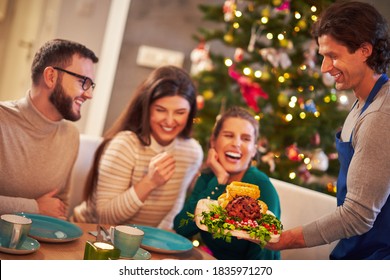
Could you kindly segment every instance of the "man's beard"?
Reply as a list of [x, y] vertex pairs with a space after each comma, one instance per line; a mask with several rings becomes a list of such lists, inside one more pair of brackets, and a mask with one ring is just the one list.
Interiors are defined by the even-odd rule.
[[64, 119], [71, 121], [75, 121], [79, 120], [81, 116], [80, 113], [77, 113], [73, 112], [73, 102], [74, 102], [72, 98], [66, 94], [62, 86], [58, 82], [52, 93], [49, 98], [49, 99]]

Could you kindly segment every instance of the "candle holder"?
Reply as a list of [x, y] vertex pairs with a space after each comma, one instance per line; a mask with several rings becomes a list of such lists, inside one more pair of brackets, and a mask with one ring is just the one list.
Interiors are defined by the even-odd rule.
[[84, 256], [84, 260], [112, 260], [119, 259], [120, 255], [120, 249], [116, 248], [112, 243], [103, 241], [87, 241], [85, 247]]

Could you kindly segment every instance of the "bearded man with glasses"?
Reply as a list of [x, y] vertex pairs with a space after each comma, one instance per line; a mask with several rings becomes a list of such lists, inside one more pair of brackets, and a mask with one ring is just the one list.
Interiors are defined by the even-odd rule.
[[77, 156], [79, 144], [79, 131], [71, 122], [81, 119], [81, 106], [86, 100], [91, 99], [95, 85], [93, 81], [95, 73], [95, 65], [98, 61], [98, 57], [89, 49], [80, 43], [59, 39], [54, 39], [44, 44], [37, 52], [34, 57], [31, 69], [32, 85], [25, 97], [14, 101], [0, 101], [0, 214], [19, 212], [37, 213], [65, 219], [67, 214], [67, 198], [71, 171]]

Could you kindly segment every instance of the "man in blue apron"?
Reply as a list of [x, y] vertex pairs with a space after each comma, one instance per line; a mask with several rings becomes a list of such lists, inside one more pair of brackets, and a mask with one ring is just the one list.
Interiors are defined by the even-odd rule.
[[321, 71], [334, 77], [336, 90], [352, 90], [357, 99], [345, 121], [342, 131], [336, 134], [336, 146], [339, 154], [340, 170], [337, 182], [337, 210], [311, 223], [283, 232], [279, 242], [267, 245], [268, 249], [279, 250], [317, 246], [339, 240], [338, 244], [331, 253], [330, 259], [390, 259], [390, 95], [390, 83], [386, 74], [390, 61], [390, 42], [388, 25], [378, 11], [369, 4], [359, 2], [335, 3], [327, 9], [313, 28], [313, 35], [319, 46], [319, 52], [323, 57]]

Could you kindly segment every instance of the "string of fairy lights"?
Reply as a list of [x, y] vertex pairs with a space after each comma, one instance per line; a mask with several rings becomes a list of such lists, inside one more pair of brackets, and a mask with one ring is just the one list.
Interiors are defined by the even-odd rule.
[[[289, 34], [284, 30], [276, 32], [269, 31], [265, 32], [267, 25], [272, 21], [275, 14], [272, 10], [277, 9], [294, 17], [296, 23], [292, 30], [296, 33], [306, 30], [310, 24], [307, 20], [314, 22], [318, 20], [318, 8], [314, 5], [310, 6], [310, 15], [304, 15], [300, 12], [290, 10], [290, 0], [272, 0], [273, 8], [269, 5], [261, 10], [260, 17], [253, 25], [247, 51], [237, 47], [233, 57], [226, 56], [224, 60], [225, 67], [229, 70], [234, 69], [241, 80], [246, 77], [246, 87], [255, 87], [260, 85], [256, 82], [267, 81], [274, 75], [281, 86], [294, 78], [291, 68], [291, 62], [287, 52], [295, 47], [289, 38]], [[318, 90], [314, 84], [306, 86], [299, 86], [280, 92], [277, 99], [279, 105], [290, 108], [292, 112], [287, 111], [279, 116], [285, 123], [292, 123], [296, 117], [303, 121], [309, 117], [320, 118], [321, 110], [312, 99], [303, 100], [302, 93], [314, 93]], [[323, 96], [323, 103], [337, 103], [345, 107], [350, 105], [349, 97], [350, 93], [338, 92], [333, 88], [334, 80], [330, 75], [322, 74], [319, 68], [315, 66], [314, 57], [317, 51], [315, 45], [310, 45], [307, 51], [310, 55], [300, 64], [296, 66], [300, 72], [310, 71], [310, 75], [316, 80], [322, 79], [324, 85], [330, 88]], [[241, 29], [240, 18], [244, 16], [240, 6], [251, 11], [255, 9], [253, 1], [247, 1], [227, 0], [223, 6], [224, 18], [231, 26], [223, 36], [223, 40], [228, 44], [233, 42], [235, 38], [233, 30]], [[288, 156], [302, 162], [307, 173], [314, 169], [326, 171], [329, 158], [338, 155], [326, 155], [317, 149], [314, 153], [303, 151], [292, 145], [286, 148]], [[260, 33], [262, 37], [261, 40], [278, 41], [280, 48], [264, 48], [259, 51], [264, 60], [270, 62], [271, 66], [265, 64], [243, 65], [243, 57], [246, 52], [250, 53], [255, 50], [255, 43], [259, 38]], [[213, 65], [208, 54], [209, 47], [203, 43], [198, 49], [198, 66], [197, 72], [212, 69]], [[204, 101], [214, 98], [214, 93], [212, 89], [204, 89], [198, 99], [198, 108], [204, 106]], [[271, 162], [281, 157], [280, 152], [270, 152], [273, 154], [264, 156]], [[299, 176], [296, 170], [290, 170], [288, 176], [292, 180]], [[254, 118], [260, 123], [264, 115], [259, 109]], [[328, 191], [333, 193], [337, 190], [332, 181], [327, 186]], [[240, 69], [235, 68], [236, 64], [240, 62]], [[195, 122], [203, 122], [198, 117]], [[196, 57], [194, 52], [191, 57]], [[241, 4], [245, 1], [245, 7]], [[253, 107], [255, 113], [257, 108]]]

